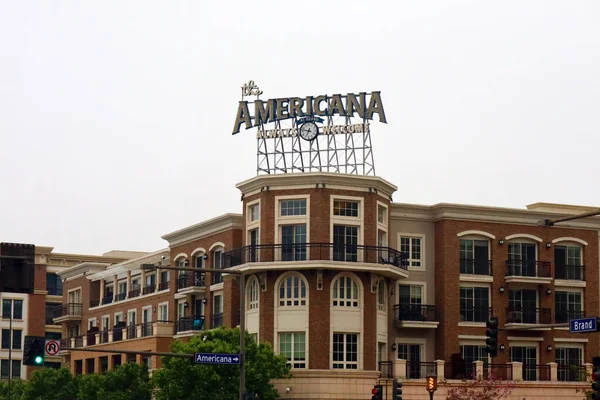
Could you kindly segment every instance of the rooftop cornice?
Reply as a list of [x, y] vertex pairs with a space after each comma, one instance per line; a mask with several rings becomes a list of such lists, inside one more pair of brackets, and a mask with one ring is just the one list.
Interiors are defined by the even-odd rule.
[[314, 187], [318, 184], [325, 184], [325, 187], [330, 186], [344, 186], [355, 187], [361, 189], [375, 188], [390, 197], [398, 188], [391, 183], [380, 177], [376, 176], [357, 175], [323, 172], [311, 172], [307, 173], [277, 174], [256, 176], [235, 185], [243, 195], [260, 189], [265, 186], [269, 186], [269, 190], [277, 190], [279, 186], [288, 189], [294, 186], [304, 186], [308, 185]]
[[162, 235], [161, 238], [167, 241], [171, 247], [176, 246], [191, 241], [232, 229], [243, 229], [243, 216], [240, 214], [228, 213], [200, 223], [186, 227], [176, 231]]
[[[544, 220], [551, 217], [553, 218], [572, 215], [586, 211], [579, 207], [573, 207], [570, 213], [550, 211], [540, 211], [536, 210], [486, 206], [445, 203], [440, 203], [429, 206], [403, 203], [393, 203], [391, 206], [391, 215], [392, 219], [409, 219], [435, 221], [446, 219], [469, 220], [477, 220], [485, 222], [511, 223], [529, 225], [543, 225]], [[584, 229], [600, 229], [600, 217], [595, 216], [561, 223], [555, 227], [568, 227]]]
[[94, 281], [121, 274], [125, 272], [135, 270], [141, 267], [142, 264], [157, 264], [163, 261], [164, 256], [167, 261], [169, 259], [170, 249], [166, 248], [145, 255], [137, 258], [128, 260], [120, 263], [110, 265], [103, 270], [101, 270], [93, 274], [86, 274], [86, 277], [90, 280]]
[[63, 279], [67, 280], [76, 276], [81, 275], [85, 275], [90, 272], [105, 270], [110, 264], [108, 263], [88, 262], [84, 262], [57, 272], [57, 274]]

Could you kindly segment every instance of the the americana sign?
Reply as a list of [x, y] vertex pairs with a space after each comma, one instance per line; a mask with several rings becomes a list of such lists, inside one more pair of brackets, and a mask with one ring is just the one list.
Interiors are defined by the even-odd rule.
[[309, 96], [303, 98], [297, 97], [262, 100], [257, 99], [251, 102], [243, 100], [239, 102], [238, 108], [232, 134], [239, 134], [241, 126], [245, 124], [245, 129], [250, 129], [256, 127], [262, 127], [268, 123], [290, 119], [315, 116], [326, 117], [340, 116], [345, 117], [356, 117], [365, 120], [373, 120], [376, 113], [380, 122], [387, 123], [379, 90], [370, 93], [362, 92], [357, 94], [349, 93], [345, 95], [339, 94], [329, 95]]

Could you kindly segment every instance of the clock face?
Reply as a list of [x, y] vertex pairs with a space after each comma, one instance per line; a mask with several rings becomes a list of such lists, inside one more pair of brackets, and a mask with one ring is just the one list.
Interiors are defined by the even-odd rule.
[[313, 140], [317, 137], [318, 133], [318, 127], [315, 123], [311, 122], [306, 122], [300, 127], [300, 131], [299, 132], [301, 137], [306, 140], [309, 141]]

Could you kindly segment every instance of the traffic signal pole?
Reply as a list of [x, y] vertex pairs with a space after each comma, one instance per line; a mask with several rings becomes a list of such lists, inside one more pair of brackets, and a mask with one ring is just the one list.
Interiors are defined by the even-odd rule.
[[12, 341], [13, 334], [12, 327], [13, 313], [14, 303], [15, 302], [11, 301], [11, 307], [9, 315], [9, 339], [10, 337], [9, 346], [9, 366], [8, 389], [8, 400], [11, 400], [11, 385], [13, 368], [12, 361], [12, 351], [13, 339]]

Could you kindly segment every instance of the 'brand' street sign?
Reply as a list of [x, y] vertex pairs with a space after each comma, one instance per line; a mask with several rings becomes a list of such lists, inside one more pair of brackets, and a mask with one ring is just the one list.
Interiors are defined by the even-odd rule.
[[597, 332], [597, 317], [587, 317], [589, 318], [574, 319], [570, 320], [570, 333], [578, 333]]
[[240, 354], [215, 353], [195, 353], [194, 362], [197, 364], [213, 364], [232, 365], [236, 365], [240, 363]]

